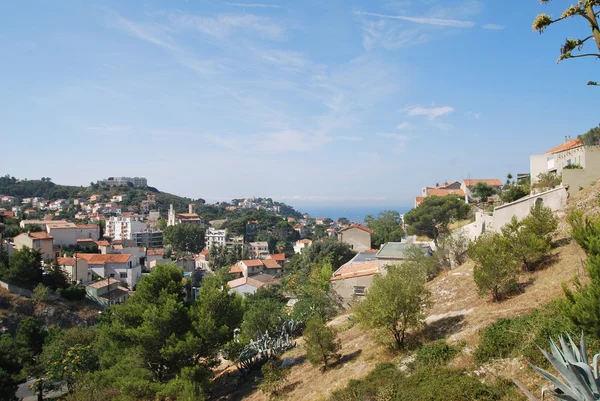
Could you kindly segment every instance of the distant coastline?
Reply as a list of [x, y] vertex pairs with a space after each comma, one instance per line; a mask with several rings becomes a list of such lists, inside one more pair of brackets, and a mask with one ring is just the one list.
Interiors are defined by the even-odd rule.
[[328, 217], [336, 221], [339, 217], [344, 217], [355, 222], [363, 222], [365, 217], [370, 214], [375, 216], [385, 210], [394, 210], [402, 214], [406, 213], [412, 208], [408, 206], [346, 206], [340, 205], [332, 206], [325, 206], [293, 205], [294, 208], [302, 213], [308, 213], [312, 217]]

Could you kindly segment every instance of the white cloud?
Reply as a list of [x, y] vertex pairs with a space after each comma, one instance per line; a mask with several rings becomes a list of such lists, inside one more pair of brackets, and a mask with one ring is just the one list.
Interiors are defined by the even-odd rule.
[[481, 117], [482, 113], [481, 112], [477, 112], [469, 111], [465, 113], [467, 117], [474, 119], [479, 119]]
[[227, 5], [238, 7], [257, 8], [279, 8], [282, 6], [278, 5], [267, 4], [255, 3], [227, 3]]
[[366, 16], [370, 16], [388, 19], [402, 20], [420, 24], [434, 25], [439, 26], [453, 27], [464, 28], [473, 28], [476, 24], [471, 21], [465, 21], [452, 19], [432, 18], [420, 17], [416, 17], [397, 15], [390, 15], [375, 13], [360, 11], [357, 10], [353, 12], [356, 15]]
[[249, 14], [223, 14], [214, 18], [187, 14], [170, 14], [168, 18], [171, 23], [178, 29], [191, 29], [216, 38], [227, 38], [237, 31], [243, 30], [248, 31], [253, 31], [264, 37], [275, 39], [280, 39], [283, 35], [285, 31], [285, 27], [279, 23], [273, 22], [270, 18]]
[[430, 108], [426, 108], [421, 106], [416, 106], [407, 110], [407, 114], [410, 116], [427, 116], [430, 121], [438, 117], [443, 116], [450, 113], [454, 111], [454, 108], [450, 106], [446, 106]]
[[506, 27], [504, 25], [494, 24], [487, 24], [483, 25], [483, 28], [489, 30], [502, 30]]
[[413, 126], [409, 123], [407, 122], [403, 122], [399, 124], [396, 127], [397, 130], [404, 130], [409, 129]]

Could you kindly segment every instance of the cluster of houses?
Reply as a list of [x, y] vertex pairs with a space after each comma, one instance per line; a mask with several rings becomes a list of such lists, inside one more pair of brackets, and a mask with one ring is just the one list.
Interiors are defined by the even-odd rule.
[[503, 184], [498, 178], [487, 178], [485, 179], [465, 179], [461, 182], [457, 181], [451, 182], [444, 182], [441, 186], [438, 182], [434, 187], [423, 187], [421, 191], [421, 195], [415, 198], [414, 207], [418, 206], [423, 202], [426, 197], [433, 196], [439, 196], [441, 197], [451, 195], [455, 195], [465, 199], [466, 204], [477, 200], [473, 193], [473, 189], [478, 183], [482, 182], [491, 186], [494, 190], [499, 191], [503, 188]]

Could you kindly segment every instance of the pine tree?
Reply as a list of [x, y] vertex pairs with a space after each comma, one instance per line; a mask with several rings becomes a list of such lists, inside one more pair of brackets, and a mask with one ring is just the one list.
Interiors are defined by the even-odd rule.
[[338, 352], [341, 348], [341, 344], [340, 340], [336, 338], [336, 333], [333, 328], [326, 326], [324, 319], [316, 314], [307, 323], [306, 329], [304, 331], [305, 348], [307, 353], [308, 360], [315, 366], [322, 365], [320, 370], [324, 371], [328, 368], [330, 360], [338, 360], [342, 357]]

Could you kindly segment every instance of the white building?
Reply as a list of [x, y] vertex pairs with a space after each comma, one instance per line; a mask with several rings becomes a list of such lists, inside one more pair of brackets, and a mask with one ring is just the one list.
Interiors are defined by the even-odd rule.
[[132, 233], [139, 232], [146, 230], [146, 224], [141, 221], [136, 217], [129, 216], [127, 217], [120, 216], [118, 217], [112, 217], [106, 221], [106, 229], [105, 236], [110, 237], [116, 240], [132, 239]]
[[110, 177], [107, 179], [99, 180], [98, 183], [103, 184], [110, 187], [117, 186], [127, 186], [130, 184], [136, 187], [147, 187], [147, 179], [143, 177]]
[[566, 165], [577, 165], [586, 168], [585, 147], [582, 140], [578, 138], [573, 140], [569, 137], [565, 137], [564, 143], [547, 151], [543, 154], [530, 156], [530, 162], [531, 184], [537, 183], [539, 174], [553, 173], [557, 175], [561, 175]]
[[264, 241], [260, 241], [256, 242], [250, 242], [248, 245], [248, 257], [252, 259], [261, 259], [269, 255], [269, 249], [268, 242]]
[[113, 278], [127, 284], [131, 290], [138, 283], [141, 278], [141, 267], [134, 255], [126, 254], [96, 254], [78, 253], [74, 255], [78, 260], [85, 259], [88, 263], [89, 269], [95, 274], [103, 278]]
[[206, 230], [205, 235], [206, 246], [209, 250], [213, 246], [225, 246], [227, 242], [227, 229], [217, 229], [210, 227]]

